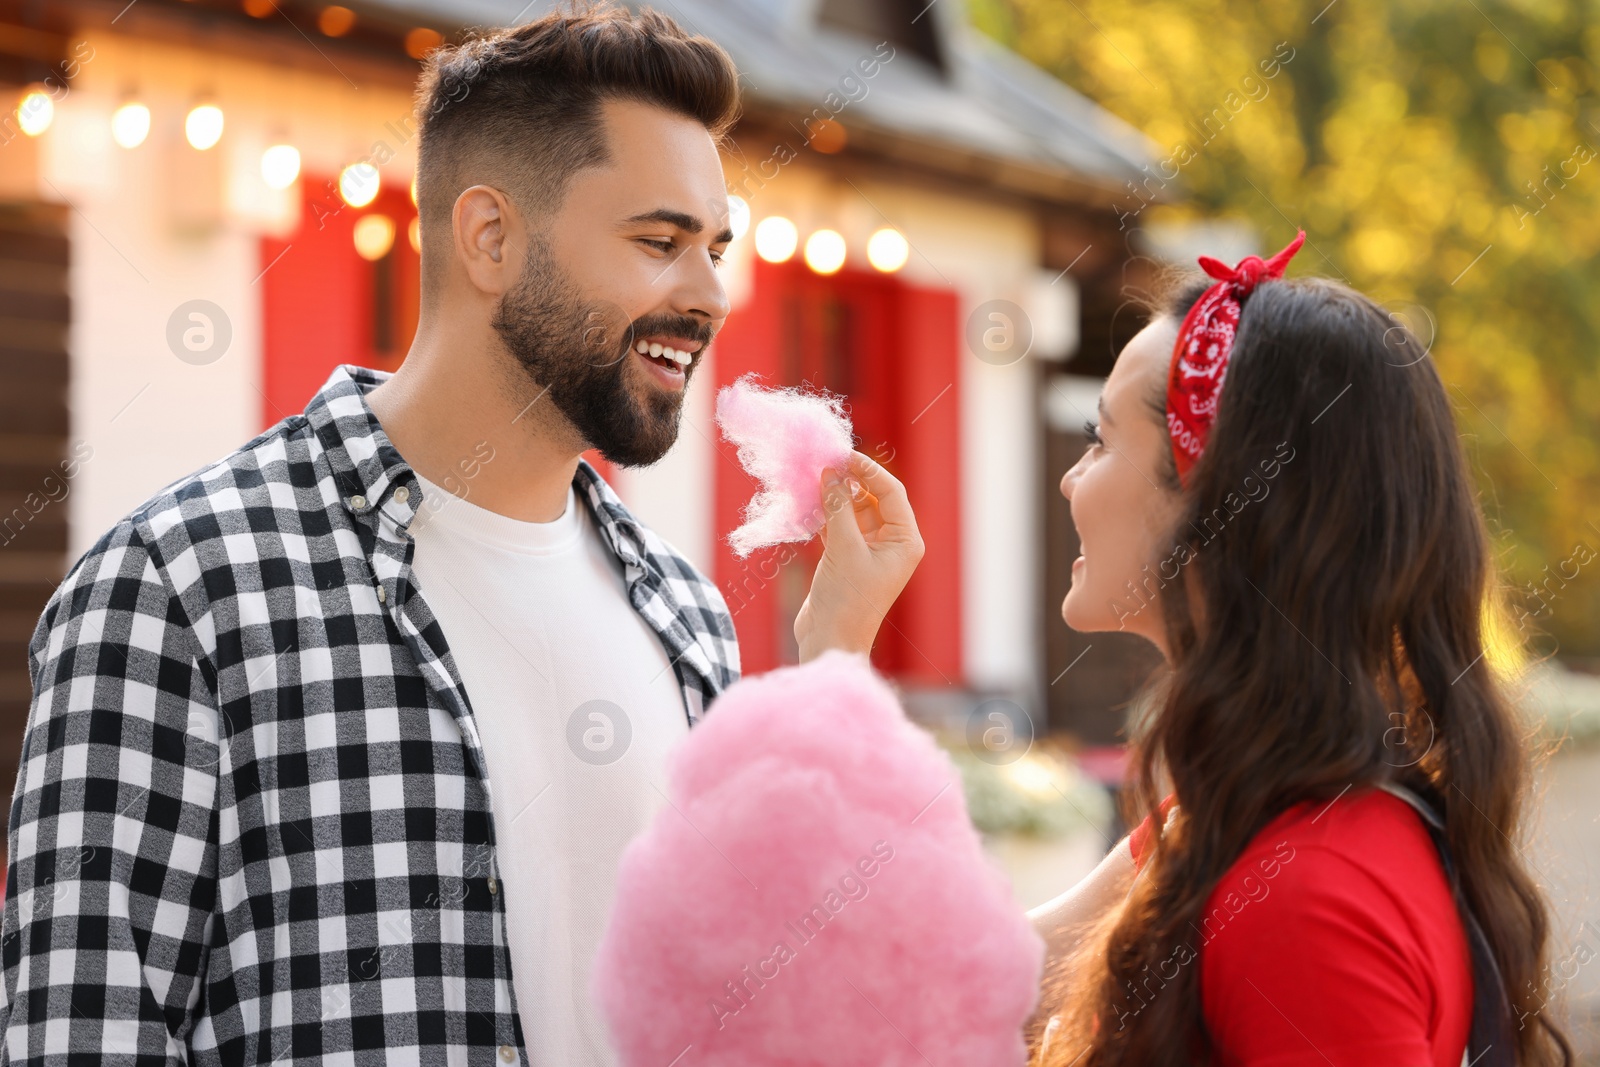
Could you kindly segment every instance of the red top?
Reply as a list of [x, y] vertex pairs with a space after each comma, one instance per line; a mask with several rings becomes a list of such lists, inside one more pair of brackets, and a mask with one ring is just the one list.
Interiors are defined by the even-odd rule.
[[[1198, 951], [1203, 1014], [1224, 1067], [1340, 1067], [1381, 1063], [1407, 1067], [1460, 1067], [1471, 1020], [1473, 994], [1470, 956], [1465, 934], [1437, 852], [1419, 816], [1403, 800], [1373, 788], [1328, 802], [1306, 802], [1286, 810], [1256, 835], [1212, 892], [1192, 940], [1155, 969], [1170, 977]], [[1145, 997], [1159, 995], [1161, 982], [1153, 975], [1137, 985]], [[1150, 830], [1143, 824], [1132, 834], [1136, 862]], [[1125, 1009], [1137, 1012], [1142, 1001], [1131, 996]]]

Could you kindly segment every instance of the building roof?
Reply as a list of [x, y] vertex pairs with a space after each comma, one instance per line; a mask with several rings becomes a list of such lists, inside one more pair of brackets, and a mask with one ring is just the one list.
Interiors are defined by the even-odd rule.
[[[852, 101], [837, 116], [856, 141], [894, 143], [936, 167], [947, 164], [1046, 199], [1082, 200], [1086, 189], [1118, 193], [1158, 157], [1153, 144], [1141, 133], [969, 25], [955, 0], [648, 0], [688, 30], [714, 39], [728, 51], [741, 70], [746, 110], [808, 114], [840, 87], [839, 82], [886, 37], [895, 44], [896, 54], [867, 85], [867, 94]], [[507, 25], [532, 19], [555, 7], [558, 0], [379, 0], [361, 6], [381, 9], [390, 17], [443, 28]], [[642, 0], [623, 0], [636, 10]]]

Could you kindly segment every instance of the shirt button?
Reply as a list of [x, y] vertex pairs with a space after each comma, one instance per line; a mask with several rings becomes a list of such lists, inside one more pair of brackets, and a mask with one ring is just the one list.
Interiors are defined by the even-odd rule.
[[357, 494], [351, 497], [349, 501], [350, 507], [354, 510], [359, 511], [365, 509], [367, 505], [367, 500], [363, 495]]
[[393, 498], [396, 502], [403, 504], [407, 502], [409, 498], [409, 490], [406, 486], [401, 486], [394, 491]]
[[381, 604], [386, 602], [386, 591], [384, 586], [380, 585], [377, 588], [377, 598]]
[[515, 1061], [516, 1057], [516, 1052], [510, 1045], [503, 1045], [499, 1047], [499, 1055], [502, 1060], [507, 1063], [511, 1063]]
[[498, 890], [498, 883], [495, 877], [489, 876], [487, 880], [487, 887], [491, 895], [497, 894]]

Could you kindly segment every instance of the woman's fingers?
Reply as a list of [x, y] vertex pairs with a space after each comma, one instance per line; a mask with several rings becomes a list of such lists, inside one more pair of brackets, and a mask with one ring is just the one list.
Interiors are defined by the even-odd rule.
[[870, 540], [876, 540], [872, 535], [884, 526], [878, 498], [864, 488], [860, 481], [851, 475], [846, 482], [852, 493], [852, 502], [858, 525], [864, 535]]
[[803, 662], [829, 647], [868, 652], [885, 614], [902, 591], [924, 552], [904, 486], [878, 464], [858, 452], [852, 453], [846, 471], [824, 471], [820, 475], [824, 512], [822, 528], [824, 551], [813, 575], [811, 587], [794, 624]]
[[830, 478], [836, 475], [843, 479], [841, 491], [855, 517], [859, 530], [871, 540], [876, 540], [872, 535], [885, 525], [878, 508], [878, 498], [866, 490], [848, 466], [841, 468], [823, 470], [819, 476], [822, 484], [823, 522], [819, 529], [825, 549], [827, 542], [827, 529], [838, 508], [843, 508], [844, 504], [835, 504], [830, 491]]
[[859, 451], [852, 451], [850, 458], [850, 471], [860, 480], [866, 491], [876, 498], [878, 512], [885, 526], [895, 528], [895, 533], [917, 534], [914, 514], [903, 484], [879, 463]]
[[866, 523], [859, 505], [851, 495], [851, 479], [847, 476], [830, 484], [829, 478], [838, 477], [838, 472], [823, 472], [823, 490], [824, 522], [822, 528], [824, 553], [853, 557], [867, 552]]

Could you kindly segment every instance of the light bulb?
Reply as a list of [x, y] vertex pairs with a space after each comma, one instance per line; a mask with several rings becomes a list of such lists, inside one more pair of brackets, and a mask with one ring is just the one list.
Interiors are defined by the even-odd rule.
[[214, 104], [203, 104], [192, 109], [188, 114], [185, 121], [185, 131], [188, 142], [197, 150], [206, 150], [212, 147], [220, 140], [224, 126], [224, 118], [222, 110]]
[[46, 131], [52, 123], [54, 115], [54, 105], [49, 95], [39, 90], [26, 92], [20, 101], [16, 112], [20, 128], [26, 136], [35, 137]]
[[114, 141], [121, 147], [128, 149], [136, 148], [145, 141], [149, 134], [151, 123], [151, 115], [148, 106], [137, 102], [128, 102], [117, 108], [112, 117], [112, 132]]
[[872, 266], [878, 270], [887, 273], [897, 271], [905, 265], [909, 256], [909, 245], [905, 237], [897, 230], [891, 227], [884, 227], [873, 233], [869, 239], [867, 250], [868, 259]]
[[425, 59], [427, 54], [442, 44], [443, 40], [442, 35], [438, 31], [425, 27], [412, 28], [404, 37], [404, 49], [410, 57], [417, 60]]
[[812, 233], [805, 243], [804, 257], [806, 264], [816, 273], [825, 275], [835, 273], [843, 266], [846, 256], [846, 248], [843, 236], [836, 231], [829, 229], [823, 229]]
[[291, 186], [299, 175], [301, 164], [300, 152], [294, 146], [286, 144], [277, 144], [267, 148], [263, 153], [261, 159], [261, 172], [264, 182], [270, 187], [276, 190], [284, 190]]
[[771, 216], [762, 220], [755, 228], [755, 244], [757, 253], [762, 259], [772, 263], [781, 263], [791, 259], [798, 246], [798, 232], [793, 222], [781, 216]]
[[319, 13], [317, 23], [321, 32], [330, 37], [340, 37], [348, 33], [355, 26], [356, 14], [351, 9], [338, 5], [329, 5]]
[[728, 199], [729, 211], [729, 225], [735, 240], [742, 238], [749, 228], [751, 214], [748, 202], [738, 195], [730, 195]]
[[370, 163], [364, 161], [347, 165], [340, 174], [339, 183], [340, 195], [348, 205], [359, 208], [369, 204], [377, 197], [380, 187], [380, 181], [378, 169]]
[[356, 250], [365, 260], [374, 261], [386, 256], [394, 244], [395, 230], [394, 223], [388, 216], [381, 214], [365, 215], [357, 221], [354, 227], [353, 238]]

